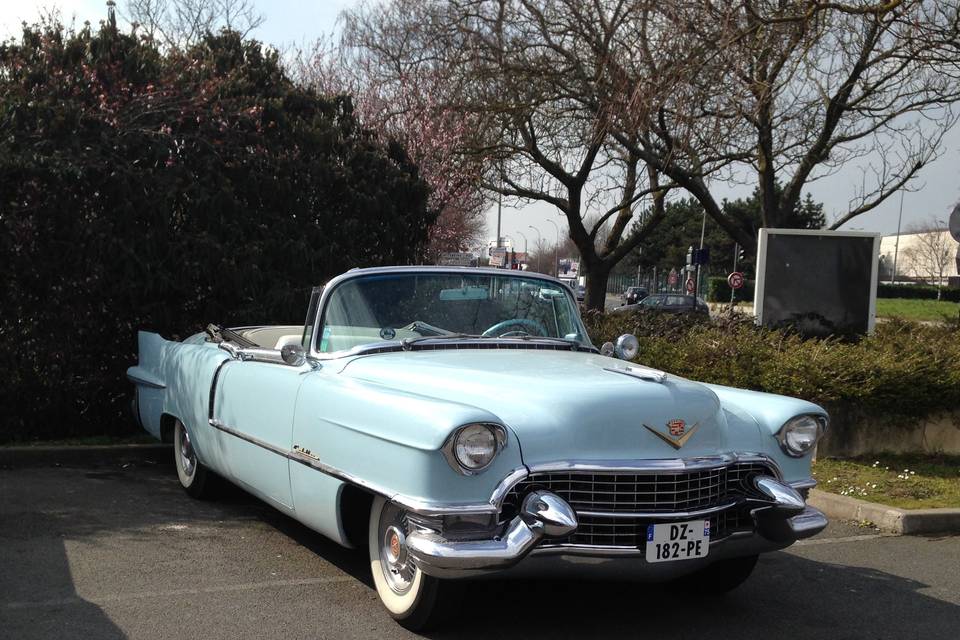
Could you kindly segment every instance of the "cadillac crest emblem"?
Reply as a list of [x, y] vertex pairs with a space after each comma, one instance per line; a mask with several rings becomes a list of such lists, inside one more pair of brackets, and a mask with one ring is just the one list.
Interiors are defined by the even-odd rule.
[[683, 435], [685, 430], [686, 425], [685, 421], [678, 419], [668, 421], [667, 425], [671, 436], [678, 437]]
[[647, 424], [643, 424], [644, 427], [665, 442], [676, 449], [680, 448], [686, 443], [699, 427], [701, 423], [696, 423], [688, 428], [686, 422], [681, 419], [674, 419], [666, 422], [667, 430], [667, 434]]

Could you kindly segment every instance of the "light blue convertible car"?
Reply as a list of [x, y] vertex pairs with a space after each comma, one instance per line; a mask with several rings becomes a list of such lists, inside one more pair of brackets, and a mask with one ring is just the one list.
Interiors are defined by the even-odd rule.
[[179, 480], [190, 495], [204, 498], [219, 475], [344, 546], [367, 547], [376, 591], [391, 615], [407, 628], [435, 625], [453, 611], [465, 578], [554, 572], [681, 583], [700, 592], [724, 592], [748, 578], [760, 553], [781, 549], [824, 528], [825, 516], [804, 503], [811, 486], [810, 457], [828, 422], [822, 408], [798, 399], [699, 383], [632, 363], [638, 340], [628, 334], [597, 349], [586, 335], [572, 290], [551, 277], [500, 270], [433, 267], [355, 269], [314, 290], [304, 326], [215, 327], [177, 343], [147, 332], [139, 333], [139, 363], [127, 372], [136, 386], [135, 411], [146, 431], [173, 444]]

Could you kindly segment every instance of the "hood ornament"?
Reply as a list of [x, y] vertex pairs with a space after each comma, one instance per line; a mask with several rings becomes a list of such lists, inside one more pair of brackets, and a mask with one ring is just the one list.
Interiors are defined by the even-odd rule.
[[696, 423], [688, 428], [684, 420], [679, 419], [675, 419], [667, 422], [668, 433], [665, 433], [647, 424], [642, 424], [645, 428], [660, 438], [665, 442], [676, 449], [682, 448], [699, 427], [701, 423]]

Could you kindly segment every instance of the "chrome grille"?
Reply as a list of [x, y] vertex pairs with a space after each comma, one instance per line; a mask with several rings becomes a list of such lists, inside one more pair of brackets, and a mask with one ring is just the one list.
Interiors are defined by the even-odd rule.
[[[673, 513], [681, 514], [736, 503], [754, 491], [749, 480], [756, 475], [777, 475], [763, 462], [744, 462], [721, 467], [677, 473], [636, 473], [579, 471], [567, 472], [540, 472], [529, 475], [511, 489], [504, 501], [504, 517], [512, 517], [526, 493], [536, 489], [544, 489], [554, 492], [568, 502], [577, 513], [579, 524], [577, 531], [567, 539], [550, 541], [554, 544], [602, 545], [639, 548], [644, 544], [647, 525]], [[749, 513], [736, 506], [710, 515], [712, 539], [719, 539], [739, 530], [752, 530], [753, 523]], [[630, 517], [639, 513], [658, 514], [656, 519]]]

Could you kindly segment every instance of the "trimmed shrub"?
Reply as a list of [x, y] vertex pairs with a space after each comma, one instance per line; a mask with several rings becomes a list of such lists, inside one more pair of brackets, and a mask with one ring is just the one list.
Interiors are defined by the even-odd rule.
[[0, 111], [4, 118], [0, 147], [0, 328], [0, 367], [6, 375], [0, 389], [0, 441], [132, 432], [135, 427], [128, 411], [132, 389], [124, 370], [136, 360], [136, 330], [151, 329], [169, 338], [189, 335], [210, 322], [232, 325], [303, 322], [311, 287], [352, 267], [416, 262], [435, 216], [427, 210], [428, 188], [401, 146], [382, 143], [356, 120], [349, 97], [324, 97], [295, 85], [284, 73], [277, 53], [228, 31], [209, 36], [188, 50], [158, 49], [145, 40], [104, 27], [97, 34], [86, 28], [76, 33], [49, 25], [25, 29], [21, 40], [0, 43]]
[[[898, 285], [883, 283], [878, 284], [877, 294], [878, 298], [923, 299], [937, 299], [937, 287], [929, 285]], [[945, 301], [956, 302], [960, 302], [960, 289], [943, 287], [941, 290], [941, 299]]]
[[758, 328], [750, 320], [721, 318], [710, 322], [696, 322], [687, 316], [636, 314], [587, 314], [584, 319], [594, 344], [614, 339], [622, 333], [634, 333], [641, 343], [637, 362], [695, 380], [798, 397], [822, 404], [846, 402], [893, 414], [916, 417], [960, 406], [960, 330], [953, 326], [930, 326], [901, 321], [879, 323], [873, 335], [854, 342], [835, 339], [805, 339], [788, 331]]
[[[707, 300], [711, 302], [730, 302], [731, 289], [728, 284], [726, 277], [712, 277], [708, 279], [707, 296]], [[736, 295], [736, 300], [741, 302], [745, 301], [752, 302], [754, 298], [754, 281], [749, 280], [745, 280], [744, 286], [737, 290]]]

